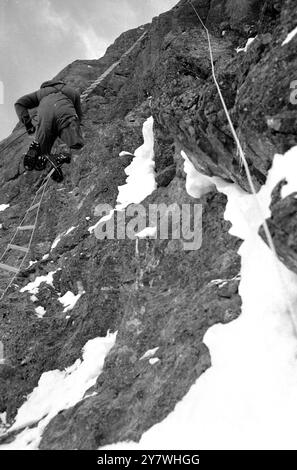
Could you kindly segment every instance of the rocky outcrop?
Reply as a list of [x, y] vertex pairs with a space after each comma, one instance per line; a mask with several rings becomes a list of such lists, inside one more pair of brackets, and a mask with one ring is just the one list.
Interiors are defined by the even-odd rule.
[[[100, 60], [76, 61], [57, 75], [83, 91], [124, 53], [147, 28], [148, 35], [91, 94], [84, 105], [84, 130], [87, 144], [80, 155], [76, 155], [62, 185], [51, 185], [46, 193], [31, 254], [36, 263], [24, 271], [0, 305], [0, 339], [5, 345], [6, 366], [0, 366], [0, 412], [6, 411], [9, 421], [45, 371], [69, 367], [80, 355], [81, 349], [89, 339], [106, 335], [108, 330], [118, 331], [116, 343], [109, 355], [91, 396], [55, 417], [45, 431], [41, 445], [43, 449], [94, 448], [121, 440], [138, 440], [144, 431], [165, 417], [212, 362], [202, 336], [214, 323], [231, 321], [239, 315], [241, 299], [238, 294], [239, 257], [237, 253], [240, 242], [228, 233], [230, 226], [224, 219], [226, 198], [213, 191], [198, 200], [187, 195], [180, 149], [185, 150], [195, 167], [204, 174], [221, 176], [249, 190], [211, 75], [207, 38], [189, 2], [181, 1], [170, 11], [154, 19], [152, 24], [122, 34]], [[245, 8], [234, 10], [235, 0], [191, 0], [210, 29], [217, 76], [225, 99], [244, 147], [255, 184], [259, 187], [265, 180], [275, 151], [282, 151], [296, 143], [294, 108], [289, 99], [291, 81], [296, 68], [295, 41], [284, 48], [280, 45], [296, 22], [296, 14], [293, 0], [240, 2]], [[97, 240], [87, 229], [97, 221], [95, 209], [100, 202], [115, 205], [119, 186], [126, 180], [124, 171], [132, 156], [118, 156], [122, 150], [133, 153], [142, 142], [142, 125], [151, 114], [154, 118], [155, 154], [157, 190], [143, 202], [145, 207], [152, 203], [203, 204], [203, 243], [199, 250], [185, 251], [179, 240], [141, 240], [136, 252], [134, 240]], [[1, 247], [4, 248], [42, 179], [39, 173], [23, 173], [20, 157], [31, 140], [25, 136], [14, 140], [21, 131], [19, 126], [1, 145], [0, 203], [11, 204], [0, 216], [2, 225]], [[21, 288], [36, 277], [54, 271], [53, 286], [41, 284], [37, 304]], [[67, 320], [58, 298], [69, 290], [75, 293], [85, 291]], [[277, 218], [287, 203], [287, 209], [281, 223], [284, 234], [292, 222], [294, 201], [291, 197], [272, 206]], [[157, 347], [159, 361], [153, 365], [139, 358], [148, 350]], [[245, 44], [249, 36], [258, 34], [246, 53], [237, 53], [235, 49]], [[51, 250], [52, 242], [71, 227], [76, 228]], [[281, 253], [287, 254], [288, 238], [278, 236]], [[297, 266], [294, 248], [289, 260], [281, 256], [290, 268]], [[42, 319], [36, 317], [35, 309], [38, 304], [47, 310]]]
[[[281, 194], [281, 190], [284, 185], [286, 185], [286, 181], [284, 180], [278, 184], [272, 195], [271, 210], [271, 218], [267, 221], [270, 232], [273, 238], [278, 256], [287, 267], [294, 272], [297, 273], [297, 240], [296, 236], [297, 230], [297, 194], [293, 193], [286, 197], [282, 198]], [[267, 242], [263, 227], [261, 228], [260, 233], [264, 240]]]

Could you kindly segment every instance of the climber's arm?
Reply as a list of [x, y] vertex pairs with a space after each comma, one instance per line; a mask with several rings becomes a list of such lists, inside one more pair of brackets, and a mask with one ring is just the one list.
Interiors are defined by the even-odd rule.
[[33, 92], [33, 93], [25, 95], [17, 100], [14, 106], [15, 106], [15, 110], [17, 115], [19, 119], [25, 126], [28, 132], [34, 127], [32, 124], [30, 116], [28, 110], [36, 107], [39, 105], [39, 101], [38, 96], [36, 92]]

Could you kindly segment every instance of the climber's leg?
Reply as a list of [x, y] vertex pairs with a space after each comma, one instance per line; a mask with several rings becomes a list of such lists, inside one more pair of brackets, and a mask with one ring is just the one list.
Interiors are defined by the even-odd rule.
[[50, 154], [51, 150], [58, 135], [56, 128], [55, 120], [53, 114], [48, 112], [42, 112], [42, 109], [40, 109], [39, 116], [39, 120], [36, 133], [35, 140], [39, 143], [41, 155], [46, 154]]
[[31, 171], [35, 169], [35, 165], [40, 155], [40, 149], [39, 144], [35, 139], [30, 145], [28, 150], [24, 156], [23, 162], [25, 170], [27, 171]]
[[53, 114], [48, 110], [41, 108], [39, 111], [38, 117], [37, 132], [36, 130], [35, 140], [31, 143], [27, 153], [25, 154], [24, 159], [24, 165], [25, 169], [30, 171], [35, 169], [38, 170], [43, 170], [46, 165], [46, 161], [43, 155], [50, 153], [53, 145], [57, 137], [57, 132], [55, 129], [55, 123], [53, 118]]
[[79, 150], [84, 147], [84, 141], [82, 133], [79, 119], [76, 117], [72, 117], [74, 118], [69, 119], [69, 123], [67, 126], [63, 128], [59, 134], [59, 136], [62, 140], [70, 149], [74, 149]]

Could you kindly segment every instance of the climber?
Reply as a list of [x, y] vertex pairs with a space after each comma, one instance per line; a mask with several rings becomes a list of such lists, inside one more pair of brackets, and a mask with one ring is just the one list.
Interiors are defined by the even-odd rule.
[[[24, 96], [18, 99], [15, 104], [15, 109], [19, 119], [25, 126], [29, 135], [36, 133], [35, 137], [24, 157], [24, 166], [26, 170], [43, 170], [46, 166], [48, 159], [55, 168], [60, 169], [53, 174], [53, 178], [57, 181], [62, 181], [63, 177], [60, 167], [62, 164], [71, 162], [71, 150], [57, 154], [51, 156], [51, 150], [57, 137], [61, 138], [68, 148], [80, 150], [84, 145], [81, 129], [82, 114], [80, 96], [78, 92], [66, 84], [62, 81], [52, 80], [43, 83], [39, 90]], [[31, 119], [28, 110], [38, 107], [37, 121], [36, 128]]]

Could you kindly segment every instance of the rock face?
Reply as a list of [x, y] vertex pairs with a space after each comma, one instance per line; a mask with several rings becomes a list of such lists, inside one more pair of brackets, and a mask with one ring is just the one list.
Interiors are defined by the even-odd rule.
[[[89, 339], [106, 335], [108, 330], [118, 331], [117, 339], [94, 388], [96, 394], [57, 415], [45, 430], [40, 447], [46, 449], [92, 449], [121, 440], [138, 440], [144, 431], [165, 417], [212, 362], [202, 337], [209, 327], [218, 322], [230, 322], [239, 315], [241, 300], [237, 291], [240, 260], [237, 252], [240, 242], [228, 233], [230, 226], [224, 219], [226, 198], [213, 191], [198, 200], [187, 195], [180, 149], [184, 150], [196, 168], [205, 175], [216, 175], [235, 182], [249, 190], [211, 74], [207, 37], [190, 3], [183, 0], [170, 11], [154, 19], [152, 23], [121, 35], [100, 60], [76, 61], [57, 75], [83, 91], [122, 55], [146, 29], [149, 33], [91, 94], [84, 105], [84, 128], [86, 146], [65, 171], [66, 177], [62, 185], [51, 184], [45, 196], [30, 257], [36, 263], [23, 272], [0, 305], [0, 339], [5, 345], [6, 366], [0, 366], [0, 413], [6, 411], [9, 421], [35, 386], [43, 372], [68, 367], [80, 356], [81, 349]], [[296, 24], [297, 14], [293, 0], [282, 1], [191, 0], [210, 30], [217, 77], [229, 110], [244, 147], [255, 185], [259, 187], [265, 180], [275, 152], [281, 152], [296, 144], [297, 132], [296, 109], [290, 101], [290, 85], [296, 69], [296, 38], [284, 48], [280, 45]], [[101, 203], [115, 204], [119, 186], [125, 183], [125, 170], [132, 156], [118, 156], [122, 150], [133, 153], [142, 142], [142, 125], [151, 114], [154, 118], [155, 156], [157, 190], [142, 204], [203, 204], [203, 241], [200, 250], [185, 251], [180, 240], [141, 240], [136, 251], [134, 240], [97, 240], [87, 229], [97, 221], [95, 207]], [[43, 179], [39, 172], [23, 173], [20, 157], [31, 141], [28, 136], [16, 138], [22, 130], [19, 125], [1, 145], [0, 203], [10, 204], [9, 208], [0, 213], [2, 251]], [[281, 257], [289, 268], [296, 270], [297, 258], [288, 234], [294, 228], [295, 198], [274, 203], [273, 211], [277, 220], [281, 219], [284, 236], [278, 236]], [[29, 281], [54, 271], [53, 286], [41, 283], [35, 304], [28, 293], [20, 291]], [[85, 291], [67, 319], [58, 298], [70, 290], [75, 294]], [[146, 360], [139, 360], [146, 351], [157, 347], [159, 361], [153, 365]], [[258, 35], [246, 52], [236, 53], [236, 47], [244, 46], [248, 38]], [[75, 228], [51, 250], [52, 242], [71, 227]], [[36, 306], [43, 306], [47, 314], [41, 319], [36, 317]], [[225, 279], [224, 286], [212, 280]]]
[[[296, 236], [297, 230], [297, 194], [293, 193], [286, 197], [282, 198], [281, 195], [281, 189], [286, 183], [285, 179], [278, 184], [274, 191], [270, 208], [271, 210], [271, 217], [267, 221], [270, 232], [273, 238], [278, 256], [287, 267], [294, 272], [297, 273], [297, 240]], [[261, 228], [260, 233], [264, 240], [267, 242], [263, 227]]]

